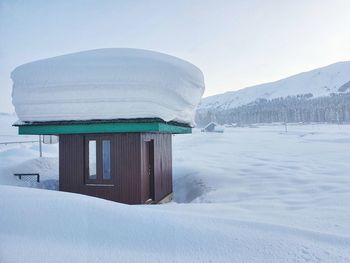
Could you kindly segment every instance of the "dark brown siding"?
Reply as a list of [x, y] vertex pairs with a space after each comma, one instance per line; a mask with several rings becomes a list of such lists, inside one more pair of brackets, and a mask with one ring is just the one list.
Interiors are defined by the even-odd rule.
[[[144, 177], [148, 175], [147, 170], [147, 166], [145, 158], [142, 158], [145, 154], [145, 141], [154, 140], [154, 176], [155, 202], [158, 202], [166, 196], [172, 192], [172, 135], [164, 133], [143, 133], [141, 136], [141, 151], [142, 182], [146, 181]], [[147, 187], [146, 184], [142, 183], [143, 189], [142, 188], [143, 193], [147, 190], [143, 187]], [[147, 200], [143, 200], [144, 203]]]
[[[114, 201], [130, 204], [137, 204], [144, 203], [146, 198], [145, 193], [146, 186], [145, 177], [147, 173], [146, 169], [145, 140], [154, 140], [154, 191], [155, 201], [158, 202], [167, 195], [172, 192], [172, 168], [171, 145], [171, 134], [151, 133], [116, 133], [114, 134], [62, 135], [60, 135], [59, 146], [59, 190], [64, 191], [78, 193], [94, 196]], [[92, 136], [108, 136], [111, 140], [111, 173], [112, 179], [109, 185], [92, 185], [86, 184], [86, 175], [88, 168], [86, 156], [88, 150], [85, 142], [86, 138]]]
[[140, 142], [140, 133], [122, 133], [120, 134], [116, 134], [116, 151], [117, 153], [115, 161], [116, 168], [117, 190], [119, 194], [118, 198], [116, 201], [129, 204], [141, 204], [141, 169], [140, 165], [141, 161]]
[[60, 174], [59, 183], [59, 187], [60, 191], [75, 192], [80, 192], [82, 191], [81, 187], [84, 183], [84, 137], [80, 135], [61, 135], [59, 138], [59, 176]]

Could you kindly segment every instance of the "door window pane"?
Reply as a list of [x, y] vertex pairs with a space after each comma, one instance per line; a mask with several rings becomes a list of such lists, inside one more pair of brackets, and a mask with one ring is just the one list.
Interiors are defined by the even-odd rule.
[[96, 174], [96, 141], [94, 140], [90, 140], [89, 143], [89, 179], [95, 179], [97, 178]]
[[104, 140], [102, 141], [102, 145], [103, 163], [103, 179], [111, 179], [110, 166], [110, 160], [111, 162], [110, 155], [110, 140]]

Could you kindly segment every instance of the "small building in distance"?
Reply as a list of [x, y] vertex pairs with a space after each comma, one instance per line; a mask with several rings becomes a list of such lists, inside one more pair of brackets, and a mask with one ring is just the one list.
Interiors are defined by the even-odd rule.
[[224, 126], [218, 125], [218, 124], [214, 122], [211, 122], [205, 126], [201, 131], [204, 132], [210, 132], [223, 133], [224, 131]]
[[199, 69], [187, 62], [171, 56], [151, 51], [132, 49], [103, 49], [76, 53], [38, 61], [23, 65], [15, 69], [12, 74], [13, 84], [13, 101], [19, 120], [16, 124], [21, 134], [59, 135], [59, 190], [93, 196], [128, 204], [158, 203], [170, 200], [172, 195], [172, 134], [182, 134], [191, 133], [196, 108], [204, 91], [203, 75]]

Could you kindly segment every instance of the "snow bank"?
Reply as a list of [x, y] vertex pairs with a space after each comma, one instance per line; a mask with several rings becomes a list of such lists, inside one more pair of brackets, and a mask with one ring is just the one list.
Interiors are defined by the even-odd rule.
[[235, 218], [240, 211], [225, 206], [206, 204], [198, 205], [192, 204], [184, 205], [130, 206], [87, 196], [62, 192], [4, 186], [0, 186], [0, 262], [44, 262], [67, 262], [67, 258], [71, 262], [220, 262], [297, 262], [350, 262], [350, 238], [344, 235], [333, 235], [322, 232], [250, 220], [242, 221]]
[[149, 118], [160, 118], [166, 121], [176, 121], [193, 125], [195, 112], [204, 91], [204, 80], [202, 72], [195, 66], [183, 60], [161, 53], [136, 49], [113, 48], [80, 52], [37, 61], [17, 67], [11, 74], [13, 82], [13, 104], [20, 121], [46, 121], [71, 120]]
[[[16, 119], [15, 115], [0, 116], [0, 184], [40, 188], [51, 189], [58, 189], [58, 144], [42, 144], [43, 157], [39, 159], [39, 149], [38, 136], [28, 136], [18, 135], [17, 129], [11, 125]], [[21, 180], [13, 175], [15, 173], [40, 173], [40, 183], [33, 181]]]
[[[58, 149], [56, 149], [56, 152], [51, 154], [44, 152], [44, 156], [49, 156], [40, 158], [36, 156], [40, 155], [37, 150], [32, 149], [29, 145], [16, 147], [5, 150], [0, 150], [0, 184], [40, 188], [58, 190], [58, 157], [57, 159]], [[40, 173], [40, 182], [38, 183], [30, 177], [25, 177], [21, 180], [13, 175], [16, 173]]]

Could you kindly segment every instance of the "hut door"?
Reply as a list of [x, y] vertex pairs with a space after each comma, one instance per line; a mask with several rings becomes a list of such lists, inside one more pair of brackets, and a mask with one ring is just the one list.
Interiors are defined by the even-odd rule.
[[154, 200], [154, 142], [155, 141], [151, 140], [145, 142], [145, 159], [146, 171], [145, 178], [145, 197], [146, 202], [150, 202], [150, 201]]

